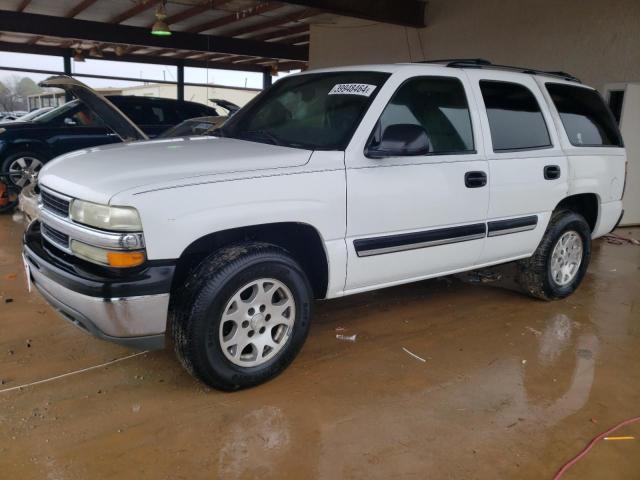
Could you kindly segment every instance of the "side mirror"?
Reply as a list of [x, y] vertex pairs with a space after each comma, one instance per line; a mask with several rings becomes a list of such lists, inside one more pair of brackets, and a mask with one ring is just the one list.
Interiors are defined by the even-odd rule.
[[69, 126], [73, 126], [77, 125], [77, 122], [71, 118], [70, 117], [66, 117], [64, 120], [64, 124]]
[[382, 134], [380, 139], [377, 143], [374, 139], [366, 149], [365, 153], [368, 158], [380, 158], [400, 156], [408, 156], [425, 155], [431, 151], [431, 146], [429, 138], [426, 131], [422, 126], [413, 124], [396, 124], [387, 126]]

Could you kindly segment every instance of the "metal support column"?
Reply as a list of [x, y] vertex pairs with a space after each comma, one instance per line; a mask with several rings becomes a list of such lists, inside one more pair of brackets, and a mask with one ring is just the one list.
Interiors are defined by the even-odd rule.
[[271, 86], [272, 82], [271, 69], [267, 68], [268, 69], [263, 70], [263, 89], [265, 89]]
[[[68, 76], [72, 76], [71, 61], [71, 55], [70, 53], [66, 53], [63, 57], [63, 64], [64, 74]], [[70, 92], [66, 92], [65, 95], [65, 101], [67, 102], [71, 101], [74, 97], [73, 96]]]
[[179, 62], [177, 66], [177, 99], [183, 101], [185, 96], [184, 75], [184, 66], [183, 62]]

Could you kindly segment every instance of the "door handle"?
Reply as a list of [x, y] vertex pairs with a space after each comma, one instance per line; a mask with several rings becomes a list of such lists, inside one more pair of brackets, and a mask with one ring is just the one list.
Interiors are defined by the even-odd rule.
[[545, 180], [554, 180], [560, 178], [561, 174], [561, 168], [557, 165], [548, 165], [546, 166], [545, 166], [543, 171]]
[[466, 188], [477, 188], [484, 187], [487, 183], [487, 173], [480, 171], [469, 171], [471, 172], [466, 172], [464, 177], [465, 183]]

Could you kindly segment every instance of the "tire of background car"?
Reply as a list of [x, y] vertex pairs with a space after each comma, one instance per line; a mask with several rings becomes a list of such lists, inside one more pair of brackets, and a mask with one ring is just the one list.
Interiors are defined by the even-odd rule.
[[[42, 154], [30, 151], [17, 151], [9, 154], [2, 163], [1, 172], [7, 175], [14, 184], [15, 185], [21, 188], [28, 184], [28, 181], [16, 181], [16, 177], [14, 175], [10, 175], [12, 166], [15, 168], [16, 164], [23, 163], [28, 168], [33, 167], [34, 172], [38, 172], [42, 167], [46, 161], [45, 157]], [[25, 161], [20, 162], [20, 158]]]
[[574, 292], [583, 279], [589, 264], [591, 251], [591, 233], [590, 228], [583, 216], [572, 211], [565, 210], [554, 213], [540, 244], [532, 257], [518, 262], [518, 282], [525, 292], [534, 297], [545, 300], [555, 300], [564, 298]]
[[15, 208], [19, 202], [19, 197], [20, 189], [11, 183], [7, 184], [8, 181], [6, 176], [0, 175], [0, 214], [12, 213]]
[[276, 376], [290, 364], [301, 348], [307, 336], [312, 312], [312, 290], [305, 274], [296, 261], [282, 248], [266, 243], [251, 242], [226, 247], [209, 256], [190, 272], [187, 279], [172, 298], [169, 322], [176, 354], [187, 371], [208, 385], [222, 390], [231, 391], [258, 385]]

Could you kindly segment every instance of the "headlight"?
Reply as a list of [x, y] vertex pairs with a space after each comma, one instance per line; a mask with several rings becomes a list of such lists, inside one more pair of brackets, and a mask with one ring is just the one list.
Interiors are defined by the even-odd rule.
[[123, 268], [134, 267], [142, 264], [145, 260], [145, 253], [142, 251], [119, 251], [109, 250], [92, 246], [76, 240], [71, 240], [71, 250], [77, 257], [82, 258], [93, 263], [97, 263], [102, 265], [119, 268]]
[[105, 230], [116, 231], [141, 231], [142, 227], [139, 215], [136, 209], [132, 207], [116, 207], [97, 204], [80, 200], [73, 200], [70, 209], [70, 215], [71, 219], [79, 223]]

